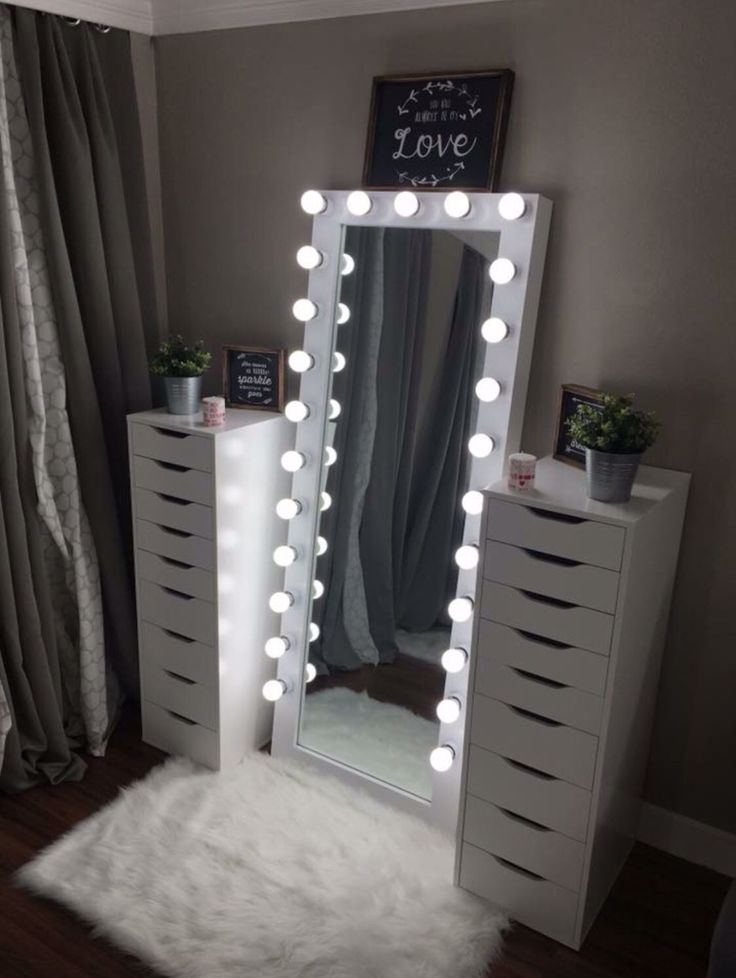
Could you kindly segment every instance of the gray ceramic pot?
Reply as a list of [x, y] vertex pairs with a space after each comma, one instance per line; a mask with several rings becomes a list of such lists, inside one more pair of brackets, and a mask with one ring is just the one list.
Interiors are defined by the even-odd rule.
[[192, 415], [198, 413], [201, 407], [202, 385], [202, 376], [196, 377], [165, 377], [164, 381], [166, 393], [168, 412], [174, 415]]
[[587, 490], [589, 498], [599, 501], [614, 503], [626, 502], [630, 499], [633, 485], [641, 458], [641, 453], [618, 454], [598, 451], [586, 448], [586, 462]]

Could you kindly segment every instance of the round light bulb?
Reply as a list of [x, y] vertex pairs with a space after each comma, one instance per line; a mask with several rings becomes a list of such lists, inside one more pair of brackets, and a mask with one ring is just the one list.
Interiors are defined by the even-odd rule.
[[287, 652], [290, 647], [290, 642], [285, 636], [275, 636], [268, 639], [265, 644], [265, 651], [267, 656], [274, 659], [280, 658]]
[[466, 596], [453, 599], [449, 604], [448, 609], [448, 613], [452, 621], [461, 623], [467, 621], [472, 617], [474, 605], [471, 598]]
[[303, 402], [298, 400], [294, 400], [287, 403], [284, 408], [284, 413], [287, 419], [295, 423], [303, 421], [309, 417], [310, 412], [309, 407]]
[[287, 689], [286, 683], [282, 680], [272, 679], [266, 682], [262, 688], [262, 694], [265, 699], [270, 702], [276, 702], [283, 696]]
[[468, 448], [470, 452], [474, 457], [483, 458], [491, 454], [495, 445], [494, 440], [488, 435], [481, 433], [477, 433], [470, 438], [468, 444]]
[[455, 756], [455, 751], [450, 745], [441, 745], [433, 750], [430, 755], [430, 765], [436, 771], [442, 773], [447, 771], [452, 766]]
[[300, 514], [302, 510], [302, 506], [299, 501], [289, 498], [283, 498], [277, 502], [275, 509], [277, 515], [284, 520], [291, 520]]
[[488, 343], [496, 343], [500, 342], [507, 337], [509, 330], [507, 324], [501, 319], [497, 317], [492, 317], [483, 322], [481, 329], [481, 333], [484, 340]]
[[361, 190], [356, 190], [349, 194], [346, 202], [347, 208], [352, 215], [359, 216], [364, 216], [372, 209], [372, 201], [368, 194]]
[[507, 220], [515, 220], [521, 217], [525, 213], [526, 207], [526, 203], [523, 197], [519, 193], [512, 192], [503, 195], [498, 205], [498, 211], [501, 217]]
[[318, 625], [314, 622], [310, 622], [308, 631], [309, 637], [309, 642], [312, 643], [318, 639], [320, 635], [320, 629]]
[[350, 319], [351, 313], [349, 307], [344, 303], [340, 302], [338, 303], [337, 324], [342, 325], [346, 323]]
[[301, 350], [296, 350], [291, 353], [288, 360], [289, 366], [295, 373], [303, 373], [311, 369], [314, 365], [314, 357], [305, 351]]
[[337, 453], [333, 446], [325, 446], [325, 465], [329, 467], [334, 464], [337, 459]]
[[318, 536], [317, 539], [316, 550], [317, 556], [320, 556], [327, 552], [328, 544], [326, 540], [323, 536]]
[[340, 271], [343, 276], [349, 275], [355, 270], [355, 262], [352, 256], [348, 253], [344, 253], [341, 258], [341, 262]]
[[320, 511], [324, 512], [330, 508], [332, 504], [332, 498], [328, 492], [324, 491], [320, 493]]
[[482, 493], [476, 490], [470, 490], [463, 495], [461, 504], [464, 511], [469, 515], [481, 515], [483, 508], [483, 498]]
[[344, 355], [338, 351], [333, 352], [333, 372], [341, 372], [345, 368], [346, 364], [346, 359]]
[[318, 600], [323, 596], [325, 588], [323, 583], [319, 580], [315, 579], [312, 584], [312, 595], [314, 600]]
[[416, 194], [410, 191], [401, 191], [396, 196], [394, 200], [394, 209], [399, 216], [406, 217], [410, 217], [418, 213], [420, 206], [419, 200]]
[[324, 259], [322, 252], [310, 245], [304, 245], [297, 252], [296, 259], [299, 266], [306, 270], [312, 270], [320, 266]]
[[319, 191], [313, 190], [307, 190], [302, 194], [300, 203], [303, 211], [308, 214], [313, 216], [324, 212], [327, 206], [327, 200]]
[[301, 453], [290, 449], [281, 456], [281, 464], [283, 469], [288, 472], [295, 472], [303, 468], [306, 462], [305, 456]]
[[301, 322], [307, 322], [315, 318], [317, 314], [317, 309], [316, 304], [307, 298], [300, 298], [294, 302], [292, 309], [294, 317]]
[[334, 399], [330, 399], [329, 406], [329, 420], [334, 420], [338, 418], [341, 413], [341, 406], [339, 402]]
[[516, 273], [516, 267], [508, 258], [498, 258], [491, 263], [489, 271], [490, 278], [494, 283], [499, 285], [508, 284], [514, 277]]
[[462, 569], [469, 570], [474, 568], [478, 565], [479, 559], [479, 548], [475, 545], [462, 545], [455, 553], [455, 560], [457, 565]]
[[273, 553], [273, 557], [274, 563], [281, 567], [288, 567], [296, 561], [297, 555], [296, 549], [288, 545], [284, 545], [276, 548]]
[[466, 194], [460, 191], [453, 191], [447, 195], [444, 201], [444, 208], [448, 216], [455, 218], [462, 218], [469, 214], [471, 207], [470, 199]]
[[316, 668], [314, 664], [310, 662], [307, 662], [305, 670], [305, 679], [306, 683], [310, 683], [316, 678], [317, 672]]
[[501, 392], [501, 387], [499, 383], [496, 379], [489, 377], [485, 377], [477, 382], [475, 389], [476, 396], [483, 402], [493, 402], [498, 398]]
[[464, 668], [468, 659], [467, 652], [461, 648], [449, 648], [442, 654], [441, 663], [446, 672], [454, 674], [461, 672]]
[[459, 719], [461, 711], [461, 701], [456, 697], [450, 697], [438, 702], [436, 709], [436, 714], [442, 723], [450, 724], [455, 722]]
[[269, 606], [274, 613], [281, 614], [285, 613], [294, 603], [293, 595], [289, 592], [280, 591], [273, 593], [269, 599]]

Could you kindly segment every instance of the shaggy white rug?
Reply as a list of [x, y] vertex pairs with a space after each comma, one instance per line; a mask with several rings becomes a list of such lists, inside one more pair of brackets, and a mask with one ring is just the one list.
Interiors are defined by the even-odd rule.
[[204, 772], [185, 760], [170, 760], [48, 848], [18, 873], [22, 885], [66, 904], [96, 926], [95, 930], [171, 978], [479, 978], [500, 944], [505, 916], [451, 884], [452, 852], [449, 842], [428, 825], [318, 772], [260, 754], [247, 757], [240, 767], [227, 773]]

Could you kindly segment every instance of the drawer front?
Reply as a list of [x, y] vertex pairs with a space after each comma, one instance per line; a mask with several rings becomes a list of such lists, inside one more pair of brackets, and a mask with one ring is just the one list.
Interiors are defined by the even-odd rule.
[[209, 507], [213, 507], [213, 478], [210, 473], [191, 468], [177, 466], [172, 463], [134, 455], [133, 462], [135, 486], [155, 491], [175, 497], [199, 503]]
[[215, 546], [213, 540], [197, 536], [188, 532], [167, 527], [139, 518], [136, 522], [136, 544], [139, 550], [144, 550], [211, 571], [215, 569]]
[[589, 520], [579, 519], [521, 504], [491, 499], [489, 503], [487, 533], [490, 539], [519, 547], [523, 547], [616, 571], [620, 570], [623, 552], [625, 532], [624, 528]]
[[489, 540], [486, 544], [483, 573], [485, 579], [534, 592], [611, 614], [615, 612], [620, 574], [610, 570], [541, 553]]
[[163, 495], [146, 489], [135, 488], [135, 506], [137, 518], [181, 530], [210, 539], [214, 538], [214, 510], [199, 504]]
[[148, 581], [140, 580], [138, 585], [139, 605], [139, 614], [143, 620], [173, 631], [213, 647], [217, 645], [217, 618], [215, 605], [180, 593]]
[[521, 710], [517, 708], [479, 694], [474, 695], [470, 738], [472, 743], [590, 790], [593, 783], [598, 742], [597, 738], [587, 733]]
[[210, 438], [140, 423], [132, 423], [130, 427], [131, 433], [133, 454], [171, 463], [208, 472], [213, 472], [214, 441]]
[[604, 696], [608, 665], [607, 657], [560, 643], [495, 622], [480, 619], [479, 626], [477, 652], [478, 670], [484, 662], [495, 662], [510, 665], [600, 696]]
[[201, 684], [217, 687], [219, 680], [219, 664], [216, 649], [172, 631], [142, 620], [140, 630], [141, 645], [140, 654], [141, 663], [151, 663]]
[[481, 617], [604, 655], [609, 653], [613, 629], [614, 617], [601, 612], [563, 603], [549, 598], [485, 580], [482, 585], [481, 606]]
[[532, 821], [525, 820], [514, 813], [469, 795], [466, 802], [464, 829], [464, 841], [503, 858], [550, 881], [577, 892], [581, 885], [585, 848], [583, 844]]
[[467, 779], [467, 790], [469, 794], [508, 809], [584, 843], [587, 837], [591, 798], [590, 792], [572, 784], [471, 744], [469, 748]]
[[218, 730], [218, 690], [213, 686], [206, 686], [187, 678], [180, 674], [163, 668], [155, 662], [145, 659], [142, 663], [142, 698], [147, 702], [154, 703], [214, 731]]
[[603, 708], [603, 698], [545, 678], [509, 665], [485, 659], [478, 661], [476, 669], [475, 691], [494, 698], [597, 736], [600, 731]]
[[574, 944], [578, 896], [572, 891], [514, 866], [468, 843], [463, 843], [461, 853], [459, 885], [507, 911], [512, 918], [556, 940], [569, 944]]
[[153, 703], [143, 701], [142, 706], [142, 733], [144, 741], [168, 753], [189, 757], [197, 763], [215, 769], [219, 769], [219, 737], [217, 733], [195, 722]]
[[154, 582], [191, 596], [197, 597], [213, 603], [216, 597], [215, 588], [215, 576], [210, 572], [191, 565], [160, 556], [141, 549], [137, 554], [138, 575], [141, 579]]

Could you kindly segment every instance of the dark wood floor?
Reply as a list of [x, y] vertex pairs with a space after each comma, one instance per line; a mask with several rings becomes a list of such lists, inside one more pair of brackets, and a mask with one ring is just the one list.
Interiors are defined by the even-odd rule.
[[[140, 978], [153, 973], [129, 957], [90, 935], [89, 928], [62, 908], [16, 889], [11, 882], [12, 873], [50, 841], [115, 797], [119, 788], [141, 777], [164, 756], [140, 742], [136, 716], [127, 715], [114, 736], [106, 759], [91, 759], [84, 782], [36, 789], [15, 797], [0, 796], [0, 978]], [[494, 978], [702, 978], [705, 974], [708, 946], [715, 919], [729, 881], [724, 877], [644, 846], [636, 847], [580, 954], [575, 953], [524, 928], [515, 926], [507, 938], [504, 956], [489, 968], [488, 975]]]

